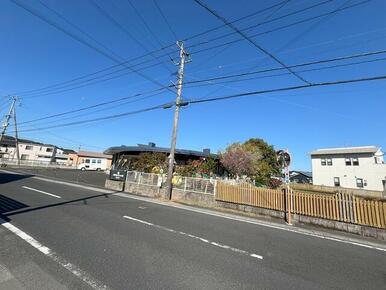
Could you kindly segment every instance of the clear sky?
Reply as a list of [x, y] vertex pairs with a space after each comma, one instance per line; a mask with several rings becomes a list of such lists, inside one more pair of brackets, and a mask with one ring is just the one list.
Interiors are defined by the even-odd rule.
[[[386, 147], [385, 125], [386, 121], [386, 80], [252, 96], [218, 102], [191, 105], [181, 110], [177, 148], [196, 149], [210, 148], [214, 152], [226, 148], [230, 143], [254, 137], [263, 138], [277, 149], [288, 148], [293, 155], [293, 169], [310, 170], [309, 151], [324, 147], [374, 145]], [[62, 82], [112, 66], [115, 62], [82, 44], [8, 0], [0, 0], [0, 96], [19, 93], [21, 104], [17, 109], [19, 122], [25, 121], [155, 89], [157, 85], [142, 77], [132, 73], [110, 80], [78, 88], [70, 82], [65, 88], [75, 88], [68, 91], [54, 90], [31, 94], [22, 92]], [[182, 39], [222, 24], [219, 20], [191, 0], [156, 0], [174, 32], [170, 30], [152, 0], [69, 1], [47, 0], [16, 0], [82, 38], [88, 38], [43, 5], [55, 10], [98, 42], [88, 39], [95, 46], [121, 59], [129, 59], [157, 49], [175, 42], [176, 38]], [[365, 52], [386, 49], [386, 0], [373, 0], [353, 8], [256, 37], [253, 39], [288, 65]], [[176, 96], [171, 92], [166, 91], [159, 95], [128, 103], [124, 102], [30, 124], [20, 125], [20, 136], [75, 149], [80, 145], [85, 149], [102, 151], [110, 146], [154, 142], [160, 146], [169, 147], [173, 114], [173, 109], [154, 111], [112, 120], [40, 131], [27, 131], [31, 129], [136, 110], [173, 100]], [[246, 41], [244, 41], [202, 52], [198, 50], [239, 38], [236, 34], [216, 40], [211, 39], [232, 31], [226, 27], [185, 42], [189, 46], [204, 41], [208, 42], [190, 49], [192, 62], [186, 64], [185, 77], [187, 81], [280, 66]], [[291, 0], [280, 9], [276, 8], [235, 23], [240, 29], [288, 14], [314, 4], [326, 3], [298, 14], [264, 24], [247, 31], [248, 36], [270, 30], [362, 1]], [[214, 85], [207, 83], [198, 87], [184, 87], [183, 98], [197, 98], [227, 95], [255, 90], [259, 90], [303, 84], [292, 75], [271, 76], [267, 72], [263, 78]], [[329, 69], [298, 73], [311, 82], [322, 82], [386, 74], [386, 54], [336, 63], [341, 64], [377, 59], [377, 61]], [[275, 4], [282, 1], [229, 0], [225, 1], [204, 0], [207, 4], [230, 21]], [[141, 59], [157, 65], [141, 71], [151, 78], [165, 85], [176, 79], [176, 67], [167, 56], [159, 57], [166, 51]], [[2, 116], [10, 104], [2, 97], [0, 103]], [[178, 58], [177, 46], [165, 50], [174, 58]], [[131, 2], [153, 33], [149, 32], [130, 4]], [[108, 13], [126, 32], [111, 22], [103, 13]], [[103, 12], [97, 9], [93, 3], [97, 3]], [[162, 65], [155, 58], [162, 60]]]

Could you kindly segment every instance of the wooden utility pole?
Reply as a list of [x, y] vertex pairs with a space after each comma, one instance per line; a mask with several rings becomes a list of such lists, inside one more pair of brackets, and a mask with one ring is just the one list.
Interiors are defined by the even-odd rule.
[[181, 103], [181, 98], [183, 81], [184, 73], [184, 66], [188, 55], [184, 49], [183, 41], [177, 41], [177, 45], [180, 49], [180, 58], [178, 74], [178, 78], [176, 88], [177, 86], [177, 92], [175, 104], [175, 109], [173, 127], [172, 132], [170, 153], [169, 158], [169, 162], [167, 178], [166, 183], [166, 190], [165, 199], [171, 199], [172, 193], [172, 183], [174, 168], [175, 157], [176, 143], [178, 124], [179, 118], [179, 114]]

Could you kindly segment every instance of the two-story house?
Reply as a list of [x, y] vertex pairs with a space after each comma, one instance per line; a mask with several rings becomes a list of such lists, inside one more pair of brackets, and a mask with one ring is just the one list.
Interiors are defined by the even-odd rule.
[[377, 191], [386, 191], [386, 164], [384, 164], [384, 154], [380, 148], [373, 146], [364, 146], [362, 147], [355, 147], [335, 148], [319, 149], [310, 153], [312, 164], [312, 172], [313, 184], [317, 185], [332, 186], [348, 188], [363, 189]]
[[[60, 148], [54, 145], [46, 144], [25, 139], [19, 139], [18, 144], [19, 154], [20, 160], [31, 161], [36, 161], [44, 163], [60, 163], [65, 164], [67, 163], [68, 153], [66, 154], [67, 151]], [[6, 134], [0, 144], [0, 157], [3, 161], [8, 159], [13, 160], [17, 159], [16, 152], [16, 142], [14, 137], [8, 136]]]

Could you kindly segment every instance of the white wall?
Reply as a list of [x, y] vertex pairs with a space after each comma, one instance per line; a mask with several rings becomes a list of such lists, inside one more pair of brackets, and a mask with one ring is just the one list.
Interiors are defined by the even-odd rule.
[[[55, 154], [55, 150], [54, 146], [49, 146], [36, 144], [20, 143], [19, 144], [19, 154], [20, 158], [25, 160], [34, 161], [51, 162], [54, 152]], [[7, 153], [2, 156], [5, 158], [11, 159], [15, 159], [17, 158], [16, 154], [16, 150], [15, 147], [8, 147]], [[5, 153], [6, 147], [1, 147], [0, 151]], [[47, 153], [47, 149], [49, 150]]]
[[[334, 177], [339, 177], [341, 187], [350, 188], [357, 188], [356, 178], [362, 178], [367, 184], [362, 189], [371, 190], [382, 191], [384, 190], [382, 182], [386, 177], [386, 164], [380, 164], [375, 162], [374, 154], [348, 154], [346, 155], [333, 155], [311, 156], [312, 164], [313, 184], [317, 185], [334, 186]], [[345, 161], [345, 157], [358, 158], [359, 162], [359, 166], [346, 166]], [[332, 166], [327, 165], [323, 166], [321, 164], [321, 158], [332, 158]], [[378, 161], [383, 161], [383, 157], [378, 156]]]

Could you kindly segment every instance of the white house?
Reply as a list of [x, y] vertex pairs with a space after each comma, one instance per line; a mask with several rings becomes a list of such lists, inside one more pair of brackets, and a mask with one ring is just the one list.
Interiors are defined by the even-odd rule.
[[[20, 160], [33, 161], [37, 161], [45, 163], [50, 163], [54, 162], [63, 164], [67, 163], [68, 154], [64, 150], [53, 145], [45, 144], [42, 143], [24, 139], [19, 139], [18, 144]], [[14, 138], [9, 136], [4, 136], [1, 142], [0, 147], [0, 156], [3, 160], [10, 159], [16, 159], [16, 143]]]
[[313, 184], [318, 185], [343, 187], [348, 188], [363, 189], [377, 191], [386, 191], [386, 164], [384, 164], [384, 155], [380, 148], [373, 146], [365, 146], [363, 147], [355, 147], [335, 148], [319, 149], [310, 153], [312, 162], [312, 172]]

